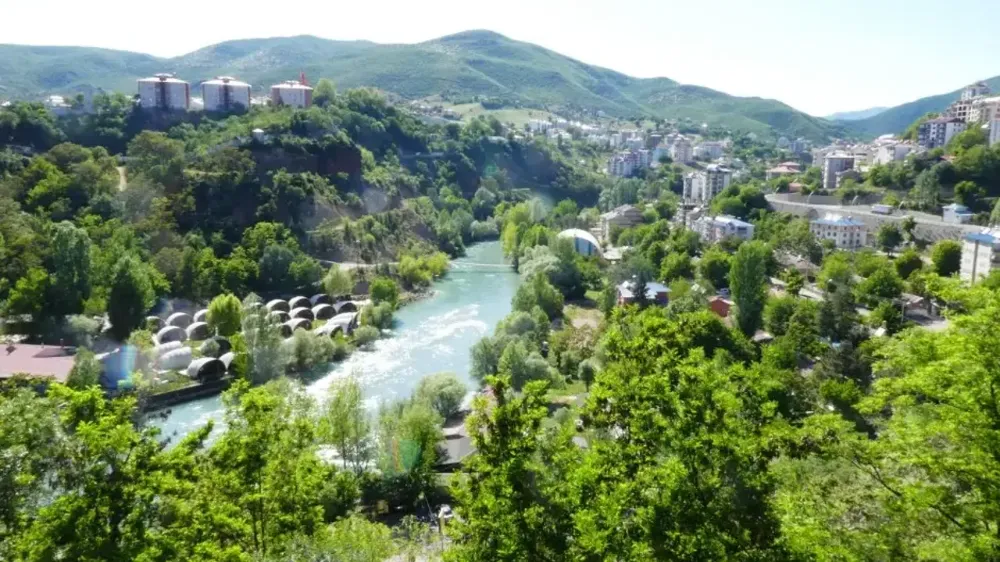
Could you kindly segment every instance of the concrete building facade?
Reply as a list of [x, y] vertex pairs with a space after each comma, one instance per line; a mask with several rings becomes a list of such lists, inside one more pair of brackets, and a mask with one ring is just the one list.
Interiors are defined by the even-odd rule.
[[190, 86], [186, 81], [180, 80], [169, 74], [157, 74], [152, 77], [140, 79], [137, 82], [140, 105], [143, 109], [176, 110], [187, 110], [190, 105]]
[[706, 204], [723, 190], [731, 183], [733, 175], [732, 170], [716, 165], [709, 165], [704, 170], [690, 173], [684, 177], [683, 194], [683, 201], [692, 203]]
[[841, 152], [832, 152], [827, 154], [823, 157], [822, 170], [823, 171], [822, 178], [823, 187], [830, 190], [835, 189], [838, 185], [838, 178], [837, 174], [853, 169], [855, 163], [855, 159], [853, 155]]
[[865, 246], [867, 242], [867, 231], [865, 225], [849, 216], [845, 217], [834, 214], [829, 214], [824, 217], [810, 221], [810, 231], [819, 239], [831, 240], [837, 248], [851, 250], [860, 248]]
[[305, 108], [311, 106], [313, 88], [293, 80], [271, 86], [271, 100], [274, 105], [285, 105], [300, 108]]
[[988, 276], [991, 271], [1000, 265], [1000, 230], [994, 229], [987, 229], [981, 232], [965, 235], [962, 242], [962, 257], [960, 273], [960, 277], [963, 281], [974, 283]]
[[698, 233], [703, 241], [710, 244], [728, 238], [736, 238], [744, 240], [752, 239], [754, 232], [754, 225], [728, 215], [720, 215], [713, 217], [705, 216], [700, 218], [693, 223], [693, 230]]
[[928, 120], [919, 126], [918, 133], [918, 144], [927, 149], [932, 149], [946, 145], [954, 135], [962, 131], [966, 128], [965, 118], [957, 117], [945, 117]]
[[249, 84], [227, 76], [221, 76], [202, 83], [202, 96], [205, 111], [230, 111], [240, 109], [250, 109], [251, 88]]

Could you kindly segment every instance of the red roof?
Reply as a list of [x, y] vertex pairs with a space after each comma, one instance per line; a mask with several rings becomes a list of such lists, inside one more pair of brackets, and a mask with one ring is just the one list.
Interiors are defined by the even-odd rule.
[[15, 374], [25, 374], [40, 377], [51, 377], [60, 382], [65, 382], [74, 363], [74, 352], [70, 349], [58, 346], [31, 345], [25, 344], [13, 344], [0, 348], [0, 378], [9, 377]]

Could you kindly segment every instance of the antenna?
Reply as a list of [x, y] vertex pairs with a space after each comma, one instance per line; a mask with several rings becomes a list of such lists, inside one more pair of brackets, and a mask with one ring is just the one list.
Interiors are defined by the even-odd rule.
[[300, 71], [300, 77], [299, 82], [303, 85], [308, 85], [308, 83], [305, 72], [304, 71]]

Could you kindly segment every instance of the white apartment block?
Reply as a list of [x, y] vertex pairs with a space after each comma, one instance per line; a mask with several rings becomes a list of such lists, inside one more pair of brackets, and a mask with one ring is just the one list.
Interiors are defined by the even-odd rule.
[[694, 157], [698, 159], [710, 160], [714, 160], [723, 156], [724, 150], [721, 143], [710, 141], [705, 141], [694, 147]]
[[300, 108], [305, 108], [311, 106], [313, 88], [294, 80], [274, 85], [271, 88], [271, 97], [273, 105], [283, 105]]
[[625, 141], [625, 148], [635, 151], [645, 148], [645, 139], [640, 136], [634, 136]]
[[683, 201], [701, 204], [706, 204], [722, 191], [732, 182], [733, 171], [717, 165], [708, 165], [705, 170], [690, 173], [684, 176], [683, 193]]
[[251, 88], [249, 84], [227, 76], [222, 76], [202, 83], [202, 97], [205, 111], [229, 111], [235, 109], [250, 109]]
[[529, 132], [534, 133], [543, 133], [547, 131], [552, 128], [552, 123], [548, 122], [550, 121], [535, 119], [531, 119], [527, 124], [527, 128]]
[[1000, 96], [994, 96], [992, 97], [982, 97], [973, 100], [967, 114], [966, 123], [984, 123], [997, 119], [1000, 112]]
[[828, 214], [823, 218], [810, 221], [810, 230], [818, 240], [831, 240], [838, 249], [857, 249], [865, 246], [867, 241], [867, 230], [863, 223], [849, 216], [845, 217], [834, 214]]
[[144, 109], [177, 110], [187, 110], [190, 105], [190, 88], [187, 82], [177, 79], [169, 74], [157, 74], [152, 77], [137, 80], [140, 107]]
[[954, 135], [966, 129], [966, 123], [963, 118], [957, 117], [943, 117], [929, 120], [920, 125], [918, 132], [918, 144], [924, 148], [931, 149], [946, 145]]
[[754, 225], [728, 215], [722, 215], [714, 217], [705, 216], [700, 218], [693, 223], [693, 230], [698, 233], [703, 241], [707, 243], [713, 243], [728, 238], [738, 238], [744, 240], [752, 239], [754, 232]]
[[989, 142], [989, 146], [993, 146], [1000, 142], [1000, 118], [993, 120], [989, 122], [989, 130], [988, 134]]
[[889, 143], [881, 145], [876, 149], [873, 161], [874, 164], [879, 164], [883, 165], [904, 160], [908, 155], [916, 150], [917, 146], [907, 143]]
[[960, 273], [960, 278], [965, 282], [973, 283], [986, 277], [992, 270], [1000, 265], [1000, 230], [994, 229], [986, 229], [979, 233], [965, 235], [962, 242], [962, 257]]
[[841, 152], [832, 152], [823, 156], [822, 166], [823, 176], [822, 174], [823, 186], [826, 189], [834, 189], [838, 187], [838, 179], [837, 174], [854, 168], [855, 160], [853, 155]]

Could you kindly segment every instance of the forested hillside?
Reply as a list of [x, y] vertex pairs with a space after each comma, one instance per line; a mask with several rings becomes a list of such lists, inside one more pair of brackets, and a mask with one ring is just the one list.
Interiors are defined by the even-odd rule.
[[516, 41], [488, 31], [470, 31], [414, 45], [384, 45], [366, 42], [332, 41], [309, 36], [230, 41], [167, 60], [129, 53], [79, 48], [0, 46], [0, 96], [20, 97], [56, 93], [66, 94], [103, 88], [132, 93], [136, 78], [158, 72], [172, 72], [194, 84], [219, 75], [236, 75], [260, 90], [278, 81], [297, 78], [301, 71], [312, 77], [330, 77], [342, 88], [373, 87], [411, 99], [437, 95], [460, 101], [483, 96], [505, 105], [566, 110], [603, 111], [612, 116], [631, 118], [644, 116], [683, 119], [767, 135], [803, 136], [820, 142], [841, 131], [837, 125], [807, 115], [775, 100], [736, 97], [706, 88], [682, 85], [666, 78], [640, 79], [577, 61], [535, 45]]

